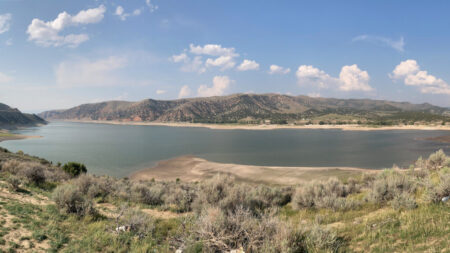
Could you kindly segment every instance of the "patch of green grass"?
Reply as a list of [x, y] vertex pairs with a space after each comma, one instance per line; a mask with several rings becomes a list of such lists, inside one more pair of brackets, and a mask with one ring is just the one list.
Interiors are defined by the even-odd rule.
[[0, 138], [3, 137], [9, 137], [16, 136], [14, 134], [7, 132], [0, 132]]
[[425, 251], [431, 249], [438, 252], [444, 249], [448, 249], [450, 238], [450, 215], [448, 215], [448, 205], [436, 204], [427, 204], [413, 210], [398, 212], [390, 209], [379, 213], [375, 216], [368, 219], [367, 222], [356, 223], [348, 223], [339, 229], [339, 233], [349, 240], [349, 247], [353, 250], [362, 249], [377, 252], [410, 252]]

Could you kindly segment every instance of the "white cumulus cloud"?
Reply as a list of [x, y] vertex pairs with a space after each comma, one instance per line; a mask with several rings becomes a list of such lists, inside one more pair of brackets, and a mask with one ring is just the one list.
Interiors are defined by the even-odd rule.
[[8, 31], [9, 31], [10, 27], [10, 23], [12, 16], [10, 13], [5, 13], [7, 14], [0, 14], [0, 34], [4, 33]]
[[240, 71], [257, 70], [259, 69], [259, 65], [256, 61], [244, 59], [243, 62], [236, 68]]
[[116, 9], [114, 15], [118, 16], [122, 21], [124, 21], [130, 16], [137, 16], [141, 14], [141, 10], [140, 9], [136, 9], [131, 13], [126, 13], [123, 7], [119, 5]]
[[190, 44], [190, 51], [191, 53], [201, 55], [201, 54], [205, 55], [216, 56], [229, 56], [236, 57], [240, 55], [235, 52], [235, 48], [227, 48], [220, 46], [222, 45], [214, 44], [207, 44], [203, 46], [196, 46], [192, 44]]
[[189, 57], [186, 53], [182, 53], [178, 55], [174, 55], [169, 58], [169, 61], [176, 63], [183, 63], [181, 67], [181, 71], [186, 72], [191, 72], [204, 73], [206, 70], [205, 65], [204, 67], [203, 61], [201, 56], [194, 56], [193, 58]]
[[236, 53], [234, 48], [225, 48], [220, 45], [216, 44], [207, 44], [203, 46], [197, 46], [190, 44], [189, 52], [193, 54], [198, 55], [216, 56], [216, 58], [208, 58], [205, 62], [205, 67], [219, 67], [222, 71], [228, 69], [232, 68], [236, 65], [235, 58], [240, 55]]
[[368, 84], [370, 78], [367, 72], [368, 71], [364, 71], [360, 70], [356, 64], [352, 64], [354, 65], [346, 66], [342, 67], [339, 77], [341, 83], [339, 87], [340, 90], [347, 91], [359, 90], [360, 91], [371, 91], [372, 87]]
[[367, 35], [361, 35], [352, 39], [353, 42], [358, 41], [365, 41], [370, 43], [377, 44], [390, 47], [400, 52], [404, 51], [405, 42], [403, 37], [401, 37], [397, 40], [396, 40], [389, 38], [379, 36]]
[[185, 62], [189, 60], [189, 58], [186, 53], [182, 53], [178, 55], [174, 55], [168, 59], [176, 63], [183, 62]]
[[389, 77], [394, 80], [399, 80], [403, 81], [405, 85], [411, 86], [415, 86], [419, 87], [422, 93], [441, 94], [446, 94], [450, 95], [450, 86], [443, 80], [432, 75], [428, 74], [428, 71], [421, 70], [416, 60], [409, 59], [404, 61], [397, 65], [391, 74], [389, 74]]
[[221, 56], [215, 59], [208, 58], [206, 61], [205, 66], [208, 67], [220, 67], [222, 71], [223, 70], [224, 70], [232, 68], [236, 65], [236, 62], [234, 61], [234, 57], [229, 55], [223, 55], [225, 56]]
[[61, 46], [76, 47], [80, 44], [90, 39], [87, 34], [76, 34], [60, 35], [60, 32], [64, 30], [66, 27], [90, 24], [98, 23], [103, 19], [106, 8], [104, 5], [100, 5], [99, 7], [80, 11], [79, 13], [73, 16], [65, 12], [60, 13], [55, 20], [46, 22], [36, 18], [32, 20], [31, 24], [28, 26], [27, 33], [30, 41], [33, 41], [42, 46], [54, 46], [56, 47]]
[[[190, 44], [188, 49], [185, 49], [181, 54], [170, 56], [169, 61], [176, 63], [183, 63], [181, 70], [187, 72], [194, 72], [203, 73], [209, 68], [220, 68], [221, 72], [233, 68], [237, 65], [236, 60], [240, 56], [232, 46], [228, 48], [218, 44], [212, 44], [198, 45]], [[236, 70], [242, 71], [259, 69], [259, 65], [257, 62], [245, 59]]]
[[224, 94], [229, 87], [232, 81], [233, 80], [230, 80], [228, 76], [215, 76], [213, 79], [213, 84], [210, 88], [206, 85], [202, 85], [197, 89], [198, 96], [204, 97], [215, 96], [219, 96]]
[[365, 71], [360, 70], [356, 64], [353, 65], [343, 66], [340, 73], [339, 78], [336, 78], [331, 76], [322, 70], [321, 70], [310, 65], [300, 65], [296, 73], [297, 78], [299, 85], [312, 85], [322, 89], [327, 88], [337, 89], [343, 91], [370, 91], [374, 89], [368, 84], [370, 79], [369, 74]]
[[191, 95], [191, 91], [188, 85], [183, 85], [185, 86], [182, 86], [179, 92], [178, 97], [178, 98], [182, 98], [189, 97]]
[[311, 84], [319, 87], [320, 88], [326, 88], [331, 84], [335, 83], [336, 80], [323, 71], [310, 65], [301, 65], [296, 72], [297, 79], [299, 84], [302, 85], [309, 85]]
[[55, 69], [56, 81], [59, 87], [72, 87], [95, 86], [101, 86], [118, 85], [122, 83], [117, 76], [115, 76], [114, 72], [125, 67], [127, 64], [127, 59], [123, 57], [113, 56], [107, 58], [95, 60], [89, 60], [85, 59], [74, 61], [65, 61], [59, 64]]
[[157, 91], [156, 89], [156, 94], [161, 95], [161, 94], [165, 94], [166, 92], [166, 90], [164, 90], [158, 89]]
[[290, 72], [290, 68], [284, 68], [280, 66], [276, 65], [271, 65], [269, 69], [269, 74], [288, 74]]

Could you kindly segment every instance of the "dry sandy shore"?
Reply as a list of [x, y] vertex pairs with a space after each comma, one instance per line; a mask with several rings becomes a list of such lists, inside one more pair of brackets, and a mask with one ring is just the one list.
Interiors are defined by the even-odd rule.
[[203, 179], [209, 178], [219, 173], [233, 175], [236, 179], [248, 182], [282, 185], [294, 185], [315, 179], [325, 179], [331, 177], [337, 177], [342, 178], [367, 172], [377, 172], [377, 170], [371, 170], [359, 168], [347, 167], [288, 167], [260, 166], [244, 165], [212, 162], [204, 159], [192, 156], [183, 156], [159, 162], [155, 167], [142, 170], [131, 174], [130, 178], [134, 180], [175, 180], [178, 178], [184, 181], [199, 181]]
[[388, 130], [443, 130], [450, 131], [450, 125], [443, 126], [439, 125], [435, 126], [425, 125], [409, 125], [387, 126], [375, 127], [356, 125], [281, 125], [267, 125], [223, 124], [210, 124], [198, 123], [176, 122], [145, 122], [123, 121], [112, 121], [90, 120], [65, 120], [69, 122], [96, 123], [101, 124], [126, 125], [138, 125], [159, 126], [182, 127], [199, 127], [213, 129], [230, 130], [234, 129], [249, 130], [263, 130], [286, 129], [337, 129], [351, 131], [365, 131]]

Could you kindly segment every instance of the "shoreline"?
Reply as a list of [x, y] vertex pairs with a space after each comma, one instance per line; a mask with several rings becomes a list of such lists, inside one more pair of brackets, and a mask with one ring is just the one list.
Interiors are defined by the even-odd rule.
[[217, 174], [227, 174], [233, 176], [238, 180], [250, 183], [261, 183], [277, 185], [295, 185], [314, 180], [326, 179], [331, 177], [346, 178], [364, 173], [375, 173], [381, 170], [339, 166], [321, 167], [292, 167], [270, 166], [244, 165], [240, 164], [212, 162], [195, 156], [181, 156], [167, 160], [159, 161], [156, 166], [131, 173], [128, 177], [132, 180], [175, 180], [180, 179], [181, 181], [194, 182], [210, 178]]
[[5, 130], [0, 130], [0, 142], [5, 141], [14, 140], [31, 139], [38, 138], [42, 138], [42, 136], [34, 136], [22, 135], [10, 133], [9, 131]]
[[450, 131], [450, 126], [446, 125], [447, 126], [417, 125], [407, 125], [385, 126], [375, 127], [360, 125], [274, 125], [276, 124], [270, 125], [261, 124], [263, 125], [237, 124], [216, 124], [198, 123], [176, 122], [148, 122], [126, 121], [116, 121], [94, 120], [55, 120], [57, 121], [81, 123], [105, 124], [118, 125], [156, 126], [179, 127], [196, 127], [220, 130], [265, 130], [288, 129], [335, 129], [345, 131], [371, 131], [394, 130], [414, 130], [445, 131]]

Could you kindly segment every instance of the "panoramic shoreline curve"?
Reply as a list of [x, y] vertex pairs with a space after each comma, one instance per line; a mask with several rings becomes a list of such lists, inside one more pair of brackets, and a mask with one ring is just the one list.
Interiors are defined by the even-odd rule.
[[177, 122], [156, 122], [134, 121], [116, 121], [94, 120], [55, 120], [54, 122], [62, 121], [63, 122], [88, 123], [100, 124], [123, 125], [155, 126], [182, 127], [196, 127], [220, 130], [265, 130], [288, 129], [336, 129], [346, 131], [369, 131], [392, 130], [419, 130], [442, 131], [450, 131], [450, 125], [438, 125], [434, 126], [430, 125], [406, 125], [384, 126], [376, 126], [346, 125], [282, 125], [272, 124], [268, 125], [262, 124], [258, 125], [244, 124], [215, 124], [199, 123]]
[[194, 156], [181, 156], [172, 159], [160, 161], [156, 166], [131, 173], [129, 178], [133, 180], [175, 180], [179, 179], [183, 181], [194, 182], [209, 178], [220, 173], [234, 176], [238, 180], [253, 183], [263, 183], [277, 185], [295, 185], [314, 180], [328, 179], [330, 177], [346, 178], [350, 176], [358, 175], [364, 173], [375, 173], [382, 170], [378, 170], [350, 167], [292, 167], [270, 166], [243, 165], [239, 164], [213, 162]]

